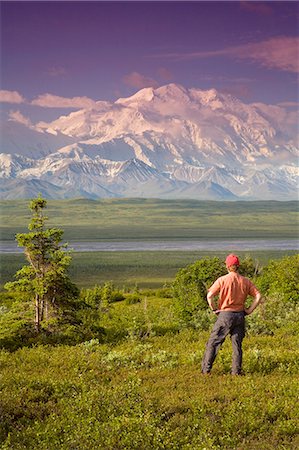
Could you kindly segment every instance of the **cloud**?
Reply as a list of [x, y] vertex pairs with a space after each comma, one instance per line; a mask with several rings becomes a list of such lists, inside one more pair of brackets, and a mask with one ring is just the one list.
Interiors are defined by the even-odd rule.
[[292, 108], [294, 107], [297, 108], [299, 107], [299, 102], [289, 101], [284, 101], [286, 102], [282, 102], [278, 103], [278, 106], [289, 108], [289, 107]]
[[250, 59], [258, 62], [262, 65], [268, 68], [275, 68], [286, 71], [299, 73], [299, 67], [298, 61], [299, 51], [299, 38], [285, 37], [275, 37], [260, 43], [248, 44], [242, 47], [236, 48], [232, 51], [232, 55], [236, 54], [237, 58]]
[[25, 102], [25, 98], [20, 94], [16, 91], [0, 90], [0, 102], [13, 103], [19, 104]]
[[17, 122], [23, 124], [28, 127], [32, 127], [32, 123], [30, 119], [24, 116], [21, 112], [17, 110], [18, 111], [10, 111], [9, 114], [9, 120]]
[[223, 76], [224, 75], [212, 74], [207, 73], [205, 74], [200, 74], [198, 75], [198, 79], [202, 81], [219, 82], [228, 83], [226, 82], [232, 83], [236, 83], [245, 84], [249, 83], [256, 82], [256, 78], [243, 77]]
[[155, 88], [159, 86], [159, 83], [155, 80], [149, 77], [147, 77], [137, 72], [133, 72], [123, 77], [123, 80], [125, 84], [131, 87], [132, 87], [140, 89], [147, 87], [153, 87]]
[[240, 98], [250, 98], [251, 92], [251, 90], [249, 86], [245, 84], [240, 84], [236, 83], [236, 84], [225, 87], [221, 89], [221, 92], [233, 95], [234, 96]]
[[245, 10], [245, 11], [254, 13], [262, 15], [269, 15], [273, 13], [273, 11], [271, 7], [267, 4], [263, 2], [243, 1], [241, 1], [240, 4], [241, 9]]
[[174, 79], [173, 74], [167, 69], [163, 67], [162, 67], [157, 70], [157, 73], [162, 80], [165, 81], [169, 81]]
[[51, 76], [53, 77], [57, 77], [62, 76], [67, 74], [67, 72], [65, 68], [60, 66], [53, 66], [48, 69], [46, 73]]
[[205, 51], [189, 53], [175, 53], [160, 55], [153, 55], [150, 57], [161, 57], [171, 59], [176, 61], [189, 60], [221, 56], [225, 56], [237, 59], [247, 59], [258, 63], [261, 65], [270, 69], [276, 69], [298, 73], [299, 71], [298, 55], [299, 51], [299, 37], [289, 37], [281, 36], [255, 43], [250, 43], [238, 46], [229, 47], [222, 49], [210, 51]]
[[48, 93], [39, 95], [36, 99], [32, 100], [31, 104], [37, 106], [48, 108], [91, 108], [97, 105], [95, 101], [87, 97], [79, 97], [67, 98], [54, 95]]

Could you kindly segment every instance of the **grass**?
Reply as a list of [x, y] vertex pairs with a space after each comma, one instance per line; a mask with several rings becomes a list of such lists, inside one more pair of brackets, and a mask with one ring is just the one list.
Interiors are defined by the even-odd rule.
[[[155, 298], [148, 295], [139, 304], [127, 305], [123, 302], [114, 304], [109, 314], [103, 315], [101, 324], [108, 330], [106, 335], [75, 346], [40, 346], [33, 348], [22, 348], [12, 353], [0, 351], [1, 378], [0, 393], [0, 445], [2, 450], [19, 450], [29, 448], [71, 450], [112, 450], [171, 450], [248, 450], [297, 449], [299, 441], [298, 377], [299, 369], [298, 324], [286, 323], [271, 336], [248, 335], [244, 341], [244, 377], [233, 377], [229, 374], [231, 361], [231, 345], [228, 338], [218, 356], [211, 377], [200, 375], [200, 364], [209, 333], [179, 328], [172, 311], [172, 299]], [[121, 338], [113, 339], [119, 332], [123, 333]], [[145, 325], [148, 333], [141, 333]]]
[[[166, 239], [202, 239], [211, 238], [215, 239], [230, 238], [296, 238], [298, 234], [298, 202], [294, 201], [286, 202], [266, 201], [254, 202], [222, 202], [187, 200], [127, 199], [115, 199], [93, 200], [80, 199], [74, 200], [48, 201], [47, 211], [49, 218], [49, 226], [56, 226], [64, 229], [66, 240], [85, 240]], [[0, 207], [2, 219], [0, 226], [1, 240], [13, 240], [16, 232], [27, 232], [26, 225], [30, 219], [30, 212], [28, 208], [28, 201], [0, 201]]]

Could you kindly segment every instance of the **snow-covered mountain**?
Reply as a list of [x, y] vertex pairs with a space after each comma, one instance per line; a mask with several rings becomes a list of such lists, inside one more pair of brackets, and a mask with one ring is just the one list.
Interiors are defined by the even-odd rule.
[[[297, 120], [293, 113], [288, 113], [284, 108], [262, 104], [245, 104], [232, 96], [219, 93], [215, 90], [186, 89], [178, 85], [170, 84], [157, 89], [145, 88], [128, 98], [118, 99], [115, 103], [98, 102], [95, 108], [80, 110], [48, 123], [41, 122], [31, 127], [29, 142], [23, 141], [23, 151], [8, 144], [9, 139], [2, 140], [0, 161], [1, 177], [0, 189], [2, 198], [17, 198], [30, 196], [35, 190], [50, 198], [83, 197], [95, 198], [116, 196], [134, 197], [190, 198], [223, 200], [246, 199], [273, 199], [286, 200], [298, 198], [298, 168]], [[10, 128], [10, 143], [12, 139], [13, 122]], [[21, 124], [15, 124], [19, 134]], [[35, 132], [35, 145], [32, 141]]]

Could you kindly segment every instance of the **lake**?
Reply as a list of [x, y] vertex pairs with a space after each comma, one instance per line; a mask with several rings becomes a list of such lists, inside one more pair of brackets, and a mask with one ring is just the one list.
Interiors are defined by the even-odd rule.
[[[299, 241], [296, 239], [225, 239], [214, 240], [209, 239], [205, 240], [145, 240], [139, 241], [135, 240], [117, 241], [80, 241], [69, 242], [68, 248], [77, 252], [124, 251], [190, 251], [239, 251], [262, 250], [299, 250]], [[18, 248], [16, 242], [12, 241], [0, 241], [0, 253], [19, 253], [23, 251], [23, 248]]]

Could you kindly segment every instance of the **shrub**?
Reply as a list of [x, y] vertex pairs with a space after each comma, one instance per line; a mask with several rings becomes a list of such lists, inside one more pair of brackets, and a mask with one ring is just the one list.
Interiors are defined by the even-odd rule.
[[299, 254], [296, 255], [285, 257], [279, 260], [271, 260], [268, 265], [268, 266], [263, 269], [261, 277], [259, 277], [258, 284], [263, 294], [273, 298], [278, 297], [282, 298], [286, 302], [291, 302], [294, 304], [299, 304]]
[[[216, 257], [212, 258], [206, 257], [180, 270], [177, 274], [173, 285], [173, 289], [175, 301], [175, 310], [181, 322], [186, 325], [203, 330], [208, 328], [211, 322], [210, 317], [205, 314], [207, 307], [206, 295], [208, 289], [218, 277], [227, 274], [227, 270], [223, 261]], [[252, 278], [257, 274], [257, 266], [251, 258], [247, 256], [241, 262], [239, 270], [241, 275]]]
[[141, 297], [140, 295], [135, 293], [136, 294], [131, 294], [127, 295], [125, 301], [127, 305], [129, 305], [136, 304], [141, 302]]
[[164, 298], [173, 298], [173, 288], [171, 284], [166, 283], [162, 288], [158, 289], [157, 288], [156, 295], [157, 297]]
[[279, 329], [285, 327], [292, 329], [294, 333], [298, 332], [298, 320], [299, 304], [297, 305], [290, 302], [286, 303], [283, 296], [278, 296], [274, 298], [267, 298], [255, 312], [246, 319], [248, 335], [272, 335]]
[[112, 303], [122, 301], [126, 298], [125, 297], [123, 293], [120, 291], [116, 290], [112, 292], [109, 301], [109, 303]]
[[119, 290], [115, 290], [111, 282], [106, 282], [103, 287], [96, 285], [90, 289], [81, 289], [81, 299], [83, 299], [86, 304], [91, 306], [100, 308], [102, 305], [107, 306], [108, 304], [124, 300], [125, 298], [124, 294]]
[[175, 310], [181, 322], [187, 325], [196, 326], [198, 315], [207, 308], [206, 295], [208, 287], [220, 276], [226, 273], [225, 265], [219, 258], [215, 257], [216, 258], [204, 258], [180, 270], [177, 274], [173, 285], [175, 302]]
[[101, 305], [102, 299], [102, 289], [101, 287], [96, 285], [91, 289], [82, 289], [80, 294], [80, 298], [88, 305], [92, 307], [98, 307], [98, 309]]

